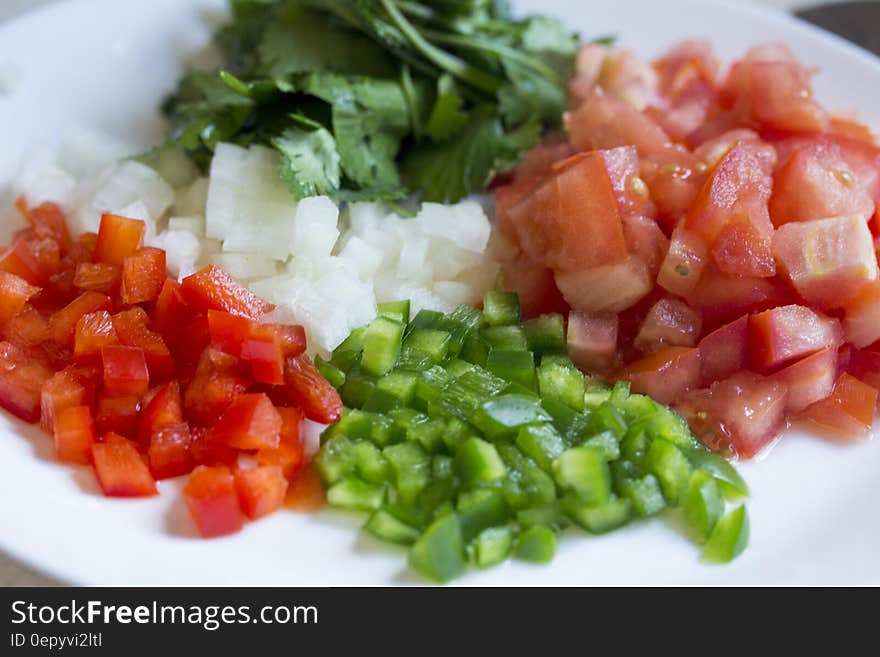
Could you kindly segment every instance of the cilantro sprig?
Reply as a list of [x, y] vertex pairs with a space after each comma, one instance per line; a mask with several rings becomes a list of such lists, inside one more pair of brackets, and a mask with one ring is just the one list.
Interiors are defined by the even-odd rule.
[[547, 129], [557, 128], [566, 104], [565, 82], [571, 74], [578, 38], [553, 17], [537, 16], [514, 20], [504, 0], [230, 0], [232, 18], [214, 37], [224, 56], [223, 66], [214, 72], [193, 72], [184, 77], [163, 107], [171, 123], [169, 141], [184, 149], [202, 168], [208, 166], [217, 142], [267, 145], [280, 151], [281, 173], [296, 199], [323, 193], [341, 200], [396, 200], [417, 192], [427, 201], [453, 202], [470, 193], [482, 190], [497, 174], [510, 170]]

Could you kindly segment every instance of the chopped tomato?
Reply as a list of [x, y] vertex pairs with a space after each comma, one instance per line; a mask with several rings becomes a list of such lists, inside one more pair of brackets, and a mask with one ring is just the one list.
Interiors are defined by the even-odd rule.
[[192, 441], [190, 447], [190, 451], [196, 464], [210, 466], [223, 466], [232, 467], [238, 462], [238, 452], [228, 445], [211, 439], [209, 429], [202, 427], [190, 427]]
[[210, 439], [225, 443], [237, 449], [246, 450], [273, 449], [279, 445], [282, 426], [282, 418], [267, 395], [263, 393], [242, 394], [232, 401], [212, 429]]
[[691, 40], [678, 45], [655, 62], [654, 67], [659, 76], [660, 91], [665, 101], [664, 107], [650, 113], [673, 138], [683, 140], [703, 124], [715, 99], [719, 82], [720, 64], [709, 43], [704, 41]]
[[606, 313], [616, 313], [632, 306], [649, 293], [653, 286], [649, 270], [645, 262], [636, 256], [630, 255], [627, 259], [620, 263], [565, 273], [559, 271], [556, 276], [556, 284], [566, 301], [572, 308], [583, 312]]
[[0, 323], [7, 322], [22, 310], [27, 302], [40, 291], [40, 288], [29, 284], [26, 280], [8, 272], [0, 271]]
[[568, 352], [574, 364], [583, 371], [598, 373], [607, 372], [615, 366], [617, 352], [619, 320], [616, 314], [601, 314], [572, 311], [568, 317], [567, 340]]
[[652, 277], [656, 277], [660, 270], [669, 250], [670, 242], [654, 219], [642, 216], [629, 216], [624, 218], [623, 223], [624, 236], [629, 252], [645, 262]]
[[559, 290], [552, 270], [544, 265], [533, 261], [523, 254], [517, 260], [506, 263], [502, 266], [501, 283], [504, 291], [515, 292], [519, 297], [523, 318], [527, 319], [554, 312], [564, 312], [568, 311], [568, 305]]
[[700, 341], [699, 346], [701, 365], [701, 386], [706, 387], [713, 383], [728, 378], [737, 372], [747, 369], [750, 365], [748, 350], [748, 334], [749, 316], [744, 316], [721, 327], [706, 336]]
[[864, 348], [880, 340], [880, 282], [875, 282], [865, 286], [858, 294], [844, 302], [844, 316], [843, 325], [846, 339], [858, 348]]
[[132, 441], [114, 433], [108, 433], [101, 442], [92, 445], [92, 460], [99, 484], [107, 497], [141, 497], [158, 495], [155, 483], [146, 463]]
[[878, 390], [848, 374], [843, 372], [835, 383], [832, 394], [827, 398], [810, 405], [800, 416], [825, 434], [839, 440], [851, 440], [869, 437], [877, 406]]
[[634, 341], [634, 347], [646, 353], [654, 352], [668, 346], [691, 347], [695, 346], [701, 331], [701, 319], [699, 313], [682, 300], [665, 298], [656, 302], [648, 312]]
[[751, 316], [749, 322], [749, 336], [751, 363], [757, 372], [767, 372], [798, 359], [809, 355], [828, 347], [838, 348], [843, 342], [843, 333], [838, 320], [822, 315], [804, 306], [791, 305], [773, 309]]
[[300, 436], [301, 424], [304, 418], [303, 412], [299, 408], [280, 407], [276, 409], [282, 419], [282, 426], [279, 444], [276, 448], [263, 448], [256, 452], [256, 460], [261, 465], [276, 465], [281, 467], [285, 476], [289, 480], [293, 479], [306, 464], [304, 449]]
[[34, 423], [40, 419], [41, 391], [45, 382], [52, 377], [52, 370], [39, 360], [33, 358], [24, 350], [8, 342], [0, 342], [0, 406], [25, 422]]
[[41, 424], [44, 431], [51, 435], [55, 428], [56, 419], [63, 410], [70, 407], [81, 406], [93, 407], [98, 380], [97, 372], [91, 369], [73, 366], [69, 366], [57, 372], [42, 385], [40, 398]]
[[73, 285], [83, 291], [91, 291], [111, 295], [118, 291], [121, 278], [121, 271], [120, 266], [104, 263], [81, 262], [76, 266]]
[[269, 465], [246, 469], [240, 469], [235, 472], [235, 483], [242, 509], [249, 518], [254, 520], [274, 512], [283, 506], [288, 488], [288, 481], [285, 477], [281, 467]]
[[95, 292], [85, 292], [66, 306], [52, 315], [49, 325], [50, 334], [53, 340], [62, 345], [73, 345], [77, 323], [84, 315], [102, 310], [107, 311], [112, 310], [112, 300], [106, 295]]
[[292, 403], [304, 411], [306, 417], [317, 422], [328, 424], [337, 422], [341, 416], [342, 402], [336, 389], [322, 377], [308, 356], [304, 355], [294, 358], [288, 358], [285, 364], [285, 373], [286, 391]]
[[203, 312], [211, 309], [224, 311], [234, 315], [256, 319], [275, 308], [234, 281], [230, 275], [213, 265], [210, 265], [183, 280], [181, 291], [185, 299], [196, 309]]
[[62, 410], [58, 415], [54, 428], [54, 437], [56, 457], [60, 462], [82, 465], [90, 465], [92, 456], [92, 447], [96, 440], [95, 427], [91, 409], [87, 406], [71, 406]]
[[93, 261], [122, 266], [126, 258], [135, 253], [142, 245], [145, 233], [145, 225], [143, 221], [110, 214], [103, 214], [100, 225], [93, 255]]
[[150, 247], [146, 247], [138, 250], [123, 260], [121, 284], [121, 298], [123, 302], [130, 305], [155, 301], [159, 296], [166, 280], [166, 256], [163, 250]]
[[845, 368], [848, 373], [862, 381], [880, 390], [880, 352], [868, 350], [857, 349], [853, 349], [849, 355], [849, 360]]
[[671, 145], [665, 149], [648, 155], [642, 158], [642, 174], [649, 189], [651, 197], [657, 207], [659, 220], [665, 225], [674, 226], [693, 203], [706, 179], [705, 166], [690, 152], [680, 145]]
[[77, 322], [74, 337], [74, 357], [81, 362], [86, 362], [99, 359], [102, 347], [119, 345], [119, 339], [110, 315], [106, 310], [103, 310], [83, 315]]
[[799, 413], [811, 404], [827, 397], [831, 394], [837, 374], [838, 366], [838, 355], [836, 347], [827, 347], [816, 353], [800, 360], [776, 373], [773, 377], [786, 385], [789, 391], [786, 408], [786, 412], [790, 415]]
[[695, 348], [677, 347], [667, 347], [634, 362], [617, 372], [615, 379], [630, 381], [634, 392], [646, 394], [662, 404], [673, 404], [688, 391], [699, 386], [701, 374], [699, 350]]
[[688, 303], [693, 307], [700, 310], [705, 327], [710, 328], [719, 326], [747, 313], [763, 311], [793, 301], [792, 296], [777, 279], [773, 279], [733, 276], [712, 272], [704, 275], [693, 291], [686, 296]]
[[775, 61], [777, 62], [756, 62], [752, 65], [751, 80], [754, 112], [757, 119], [762, 125], [769, 128], [794, 132], [821, 132], [827, 128], [829, 121], [828, 114], [813, 100], [810, 79], [811, 71], [793, 62]]
[[648, 186], [641, 177], [638, 151], [633, 145], [598, 151], [604, 161], [618, 204], [621, 215], [623, 218], [636, 216], [653, 218], [656, 214], [657, 210], [652, 201]]
[[149, 372], [143, 349], [120, 345], [112, 345], [101, 348], [101, 355], [103, 366], [103, 383], [105, 389], [113, 394], [123, 396], [123, 395], [140, 396], [147, 392], [149, 385]]
[[245, 517], [241, 508], [235, 483], [235, 479], [229, 468], [221, 466], [215, 467], [199, 466], [192, 473], [184, 489], [184, 496], [191, 516], [201, 536], [205, 538], [219, 537], [240, 531], [244, 523]]
[[679, 225], [673, 233], [667, 253], [661, 265], [657, 280], [658, 285], [669, 292], [682, 296], [686, 296], [693, 292], [699, 282], [709, 257], [708, 249], [702, 238]]
[[148, 456], [150, 471], [157, 480], [172, 478], [190, 473], [196, 464], [191, 452], [192, 436], [189, 427], [186, 423], [180, 422], [173, 424], [167, 425], [152, 433], [149, 439]]
[[714, 170], [718, 165], [739, 142], [747, 142], [760, 147], [758, 152], [762, 153], [761, 159], [767, 162], [771, 170], [775, 168], [778, 158], [775, 148], [762, 142], [760, 135], [752, 130], [746, 129], [735, 129], [702, 142], [694, 151], [694, 155], [707, 166], [708, 170]]

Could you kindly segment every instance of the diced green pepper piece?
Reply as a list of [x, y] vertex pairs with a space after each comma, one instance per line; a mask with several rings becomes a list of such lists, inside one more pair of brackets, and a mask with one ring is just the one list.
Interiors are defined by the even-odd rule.
[[345, 383], [340, 392], [342, 400], [347, 407], [352, 408], [362, 408], [373, 394], [376, 384], [374, 379], [363, 371], [359, 367], [355, 367], [348, 371]]
[[436, 452], [443, 443], [443, 434], [446, 428], [446, 423], [438, 419], [429, 419], [428, 421], [411, 425], [407, 432], [407, 440], [412, 440], [421, 444], [424, 449], [430, 453]]
[[593, 410], [590, 416], [590, 427], [594, 433], [599, 433], [605, 431], [611, 431], [618, 439], [622, 439], [626, 433], [628, 428], [626, 423], [623, 417], [620, 413], [610, 402], [606, 401], [601, 404]]
[[641, 465], [647, 452], [650, 442], [643, 429], [636, 427], [630, 427], [620, 443], [621, 457], [637, 465]]
[[533, 352], [527, 351], [492, 348], [489, 353], [486, 366], [487, 370], [499, 377], [511, 382], [517, 383], [532, 390], [536, 389], [536, 372]]
[[700, 446], [689, 450], [684, 451], [694, 468], [710, 471], [719, 482], [722, 487], [722, 491], [727, 498], [729, 491], [734, 500], [738, 497], [747, 497], [751, 494], [748, 485], [731, 463], [722, 457], [709, 451], [704, 447]]
[[331, 363], [344, 372], [348, 372], [352, 367], [358, 363], [363, 349], [363, 342], [367, 327], [360, 327], [352, 332], [333, 352], [331, 358]]
[[725, 504], [718, 485], [712, 473], [706, 470], [696, 470], [692, 474], [682, 501], [684, 519], [695, 539], [702, 544], [709, 538], [716, 524], [724, 512]]
[[365, 525], [366, 530], [380, 539], [403, 545], [410, 545], [416, 541], [420, 534], [419, 529], [410, 525], [398, 518], [386, 508], [379, 508], [372, 514]]
[[466, 544], [487, 528], [505, 524], [510, 517], [510, 513], [501, 491], [497, 489], [479, 489], [464, 492], [459, 495], [456, 509], [461, 527], [463, 539]]
[[443, 454], [435, 454], [432, 459], [432, 477], [435, 479], [451, 479], [455, 477], [454, 457]]
[[553, 463], [554, 478], [558, 486], [564, 490], [572, 490], [585, 504], [594, 506], [606, 503], [611, 495], [611, 477], [609, 467], [601, 450], [594, 447], [577, 447], [566, 450]]
[[619, 381], [614, 384], [609, 401], [611, 404], [618, 408], [625, 404], [631, 393], [631, 382], [627, 381]]
[[557, 537], [554, 531], [548, 527], [541, 525], [533, 525], [521, 531], [518, 537], [515, 555], [519, 559], [536, 563], [547, 563], [552, 560], [556, 550]]
[[620, 491], [625, 498], [630, 500], [636, 514], [640, 516], [649, 516], [657, 514], [667, 506], [659, 482], [654, 475], [649, 474], [637, 479], [625, 479], [620, 486]]
[[458, 491], [457, 479], [453, 478], [434, 478], [430, 482], [420, 494], [418, 500], [418, 507], [425, 513], [427, 517], [434, 517], [441, 514], [453, 511], [453, 507], [454, 499]]
[[410, 329], [413, 330], [422, 328], [427, 329], [439, 329], [443, 330], [447, 324], [447, 318], [442, 312], [426, 309], [422, 309], [416, 315], [410, 323]]
[[479, 568], [487, 568], [501, 563], [508, 558], [512, 550], [514, 541], [514, 530], [508, 526], [491, 527], [482, 531], [473, 542], [474, 561]]
[[704, 547], [702, 555], [703, 559], [710, 562], [727, 563], [739, 556], [747, 546], [749, 539], [749, 521], [745, 506], [741, 506], [722, 517], [716, 524], [709, 538]]
[[356, 457], [353, 443], [342, 434], [331, 436], [324, 444], [315, 459], [315, 465], [325, 485], [332, 485], [339, 481], [353, 472], [356, 462]]
[[451, 338], [451, 334], [446, 331], [435, 329], [413, 329], [406, 337], [403, 344], [404, 349], [411, 350], [424, 354], [430, 357], [432, 364], [441, 364], [448, 354]]
[[565, 445], [558, 431], [550, 424], [531, 425], [521, 428], [516, 439], [516, 445], [524, 454], [532, 459], [546, 472], [552, 473], [552, 463], [565, 449]]
[[456, 468], [463, 481], [468, 484], [481, 483], [489, 483], [504, 478], [507, 473], [507, 469], [494, 445], [478, 438], [473, 437], [466, 440], [459, 449], [456, 455]]
[[407, 406], [411, 404], [415, 394], [419, 376], [417, 373], [398, 369], [388, 373], [376, 382], [377, 389], [391, 395], [399, 400], [402, 405]]
[[471, 418], [470, 422], [492, 440], [517, 434], [520, 428], [526, 425], [549, 421], [550, 417], [537, 399], [521, 395], [502, 395], [481, 404]]
[[364, 338], [361, 366], [366, 373], [377, 377], [385, 374], [393, 368], [399, 358], [403, 337], [406, 327], [404, 323], [383, 316], [379, 316], [368, 325]]
[[338, 481], [328, 489], [326, 494], [328, 503], [334, 506], [351, 510], [368, 511], [380, 508], [385, 498], [385, 485], [366, 482], [356, 477], [347, 477]]
[[428, 404], [438, 398], [445, 388], [451, 384], [453, 379], [443, 367], [435, 366], [419, 373], [413, 405], [426, 412]]
[[410, 308], [410, 300], [390, 302], [377, 304], [377, 314], [406, 324], [409, 322]]
[[358, 409], [345, 409], [340, 420], [336, 424], [329, 427], [323, 434], [324, 439], [329, 440], [332, 436], [341, 435], [353, 440], [358, 439], [369, 439], [371, 434], [372, 426], [378, 417], [371, 413]]
[[370, 442], [360, 441], [354, 444], [355, 464], [355, 468], [360, 477], [367, 482], [376, 484], [380, 484], [388, 481], [391, 475], [390, 467], [387, 460], [383, 455], [380, 449]]
[[605, 431], [585, 440], [581, 445], [583, 447], [594, 447], [599, 449], [602, 453], [606, 461], [614, 461], [620, 458], [621, 452], [620, 445], [616, 436], [610, 431]]
[[563, 512], [556, 503], [551, 505], [531, 507], [523, 509], [517, 512], [516, 517], [519, 524], [524, 527], [535, 525], [545, 525], [558, 530], [563, 528], [567, 524]]
[[331, 362], [318, 356], [314, 362], [316, 367], [321, 374], [332, 386], [338, 390], [343, 386], [346, 380], [346, 374]]
[[628, 424], [632, 424], [655, 414], [657, 410], [657, 404], [647, 396], [639, 394], [630, 394], [628, 398], [618, 406]]
[[363, 405], [363, 410], [371, 413], [380, 414], [386, 414], [402, 405], [401, 400], [389, 392], [375, 388], [369, 398]]
[[594, 409], [609, 401], [611, 396], [611, 390], [606, 388], [591, 388], [588, 386], [585, 392], [584, 399], [584, 404], [587, 409]]
[[645, 456], [644, 463], [645, 470], [655, 475], [659, 481], [665, 497], [670, 506], [677, 506], [688, 485], [692, 469], [688, 460], [682, 452], [673, 444], [661, 439], [656, 439], [651, 444]]
[[387, 447], [383, 450], [383, 454], [390, 464], [396, 489], [400, 500], [403, 504], [412, 505], [421, 491], [428, 485], [431, 479], [431, 456], [417, 443], [408, 441]]
[[402, 370], [417, 372], [421, 372], [427, 370], [436, 364], [434, 360], [429, 354], [403, 346], [397, 362], [397, 367]]
[[565, 333], [564, 318], [559, 314], [554, 313], [540, 316], [522, 323], [527, 340], [528, 348], [537, 354], [565, 353], [567, 347]]
[[584, 410], [584, 394], [585, 390], [583, 374], [571, 364], [547, 357], [545, 357], [537, 371], [538, 389], [542, 399], [552, 399], [558, 401], [579, 412]]
[[477, 332], [471, 332], [465, 341], [460, 355], [463, 359], [485, 368], [488, 357], [490, 346]]
[[569, 492], [560, 502], [562, 509], [573, 522], [591, 533], [598, 534], [612, 531], [628, 523], [632, 517], [632, 503], [626, 498], [612, 498], [605, 503], [597, 506], [587, 505], [574, 494]]
[[502, 481], [502, 488], [509, 507], [517, 512], [527, 508], [535, 508], [552, 506], [556, 501], [556, 487], [552, 478], [534, 462], [513, 445], [508, 443], [498, 443], [497, 449], [509, 471], [509, 475]]
[[451, 513], [439, 517], [427, 528], [410, 549], [409, 562], [412, 568], [426, 578], [442, 583], [460, 576], [466, 569], [466, 561], [465, 548], [458, 519], [455, 514]]
[[501, 349], [527, 351], [527, 341], [523, 329], [519, 326], [499, 326], [495, 327], [484, 328], [480, 332], [480, 336], [492, 347]]
[[553, 423], [568, 445], [572, 445], [581, 441], [583, 437], [591, 433], [589, 429], [589, 415], [585, 413], [579, 413], [561, 402], [550, 399], [542, 400], [542, 405], [552, 417]]
[[622, 494], [622, 490], [624, 485], [627, 480], [638, 479], [645, 475], [638, 466], [627, 460], [618, 460], [610, 463], [612, 479], [612, 490], [618, 494]]
[[516, 293], [491, 290], [484, 295], [483, 310], [483, 319], [490, 326], [503, 326], [519, 324], [521, 319], [521, 312], [519, 299]]
[[644, 421], [645, 431], [651, 439], [662, 439], [682, 449], [691, 448], [703, 448], [702, 444], [695, 438], [686, 420], [673, 409], [657, 404], [656, 413]]

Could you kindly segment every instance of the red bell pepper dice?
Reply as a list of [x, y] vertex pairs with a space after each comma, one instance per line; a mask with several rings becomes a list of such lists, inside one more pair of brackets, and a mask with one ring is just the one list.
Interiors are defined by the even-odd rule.
[[233, 357], [208, 347], [203, 351], [193, 378], [184, 394], [184, 406], [186, 419], [197, 426], [213, 426], [232, 401], [250, 386], [250, 381], [239, 374], [239, 361]]
[[843, 341], [843, 331], [838, 320], [823, 315], [803, 306], [792, 305], [776, 308], [751, 316], [749, 320], [749, 338], [751, 362], [754, 371], [767, 372], [828, 347], [839, 347]]
[[88, 362], [99, 358], [103, 347], [116, 345], [120, 343], [110, 315], [107, 311], [96, 311], [82, 316], [77, 322], [74, 337], [74, 358], [80, 362]]
[[121, 277], [121, 270], [119, 266], [105, 263], [79, 262], [76, 267], [73, 281], [73, 285], [81, 291], [92, 291], [115, 296], [119, 288]]
[[241, 358], [244, 345], [251, 332], [254, 323], [250, 318], [231, 314], [227, 312], [215, 310], [207, 310], [207, 316], [208, 326], [212, 348], [216, 349], [237, 358]]
[[212, 538], [231, 534], [240, 531], [245, 521], [245, 517], [240, 505], [234, 476], [229, 468], [222, 466], [215, 467], [199, 466], [192, 473], [183, 491], [190, 514], [201, 536], [205, 538]]
[[278, 407], [277, 410], [282, 419], [282, 425], [280, 441], [276, 448], [265, 448], [258, 450], [255, 456], [257, 461], [260, 465], [276, 465], [281, 467], [285, 476], [289, 480], [293, 479], [301, 470], [305, 463], [304, 448], [300, 436], [301, 424], [304, 418], [303, 412], [299, 408], [283, 407]]
[[267, 395], [259, 393], [241, 395], [235, 398], [211, 430], [210, 439], [226, 444], [237, 449], [246, 450], [272, 449], [279, 445], [282, 426], [282, 418]]
[[118, 313], [112, 317], [113, 324], [121, 344], [142, 349], [144, 353], [152, 381], [166, 381], [174, 376], [175, 364], [168, 346], [160, 335], [149, 329], [150, 320], [145, 311], [138, 306], [125, 311]]
[[51, 316], [49, 326], [50, 334], [53, 340], [59, 344], [68, 346], [72, 345], [77, 324], [82, 316], [102, 310], [108, 311], [112, 310], [112, 300], [106, 295], [96, 292], [85, 292]]
[[45, 202], [35, 207], [28, 209], [26, 199], [20, 197], [16, 202], [16, 206], [28, 221], [39, 237], [51, 239], [58, 243], [63, 251], [70, 250], [72, 242], [67, 225], [67, 218], [60, 206], [52, 202]]
[[337, 422], [341, 416], [342, 402], [338, 392], [319, 372], [309, 357], [304, 355], [294, 358], [288, 358], [285, 364], [285, 389], [290, 400], [303, 411], [308, 418], [314, 421], [329, 424]]
[[119, 345], [103, 347], [101, 353], [103, 365], [103, 381], [105, 391], [112, 395], [123, 396], [127, 395], [138, 396], [145, 394], [149, 387], [149, 372], [143, 349]]
[[241, 506], [248, 518], [254, 520], [272, 513], [283, 506], [288, 487], [288, 481], [285, 477], [281, 467], [272, 465], [240, 470], [235, 471], [235, 482]]
[[193, 311], [187, 305], [180, 291], [180, 283], [168, 277], [164, 283], [156, 302], [153, 314], [153, 329], [158, 332], [169, 345], [173, 345], [185, 326], [192, 320]]
[[140, 396], [115, 396], [102, 390], [97, 399], [95, 416], [96, 428], [98, 436], [102, 436], [109, 432], [115, 433], [132, 439], [136, 437], [139, 421], [139, 415], [142, 405]]
[[257, 319], [275, 307], [239, 284], [227, 273], [212, 265], [210, 265], [183, 280], [181, 290], [186, 300], [198, 311], [221, 310], [239, 316]]
[[34, 306], [28, 303], [24, 306], [20, 312], [5, 323], [0, 325], [0, 337], [10, 341], [21, 347], [35, 347], [49, 338], [49, 322]]
[[146, 463], [133, 442], [112, 432], [104, 436], [103, 441], [92, 445], [92, 458], [95, 472], [104, 494], [109, 497], [140, 497], [153, 496], [158, 494], [155, 482]]
[[122, 266], [126, 258], [132, 255], [141, 247], [145, 233], [145, 225], [143, 221], [110, 214], [104, 214], [101, 219], [98, 235], [93, 256], [93, 261]]
[[615, 378], [632, 382], [632, 391], [648, 395], [663, 404], [672, 404], [682, 397], [686, 392], [699, 386], [701, 376], [700, 357], [698, 348], [674, 347], [667, 347], [632, 363], [618, 372]]
[[0, 271], [0, 323], [4, 323], [10, 320], [23, 309], [28, 300], [40, 292], [40, 288], [30, 284], [24, 279], [12, 273]]
[[121, 293], [121, 298], [123, 302], [130, 305], [155, 301], [159, 297], [167, 276], [165, 251], [151, 247], [146, 247], [140, 249], [125, 259], [122, 266]]
[[191, 449], [193, 439], [188, 424], [180, 423], [169, 425], [153, 433], [149, 440], [148, 456], [151, 473], [158, 480], [166, 479], [181, 476], [190, 473], [195, 465]]
[[148, 445], [152, 436], [163, 429], [183, 422], [182, 402], [179, 381], [172, 381], [160, 387], [152, 397], [145, 405], [141, 414], [138, 434], [140, 444]]
[[69, 407], [86, 406], [90, 408], [94, 406], [96, 389], [99, 379], [97, 371], [89, 368], [74, 366], [69, 366], [57, 372], [43, 384], [41, 392], [41, 425], [44, 431], [51, 435], [55, 428], [55, 422], [61, 411]]
[[73, 464], [86, 465], [91, 463], [92, 447], [96, 439], [94, 420], [89, 406], [73, 406], [61, 410], [56, 419], [54, 431], [54, 439], [57, 459], [62, 462]]
[[20, 236], [15, 239], [13, 243], [0, 254], [0, 270], [13, 274], [25, 280], [30, 284], [39, 287], [44, 287], [49, 281], [50, 276], [54, 273], [37, 255], [24, 237]]
[[307, 345], [305, 330], [303, 326], [297, 325], [275, 325], [279, 333], [283, 353], [286, 358], [295, 357], [300, 355], [305, 352]]
[[250, 332], [245, 341], [242, 350], [242, 359], [250, 363], [253, 377], [256, 382], [274, 385], [282, 385], [284, 381], [284, 349], [278, 325], [253, 323]]
[[191, 426], [192, 441], [190, 450], [196, 465], [215, 466], [226, 466], [231, 468], [237, 464], [238, 458], [238, 451], [224, 443], [213, 440], [208, 429], [203, 427]]
[[41, 391], [44, 384], [53, 374], [52, 370], [39, 359], [35, 359], [26, 351], [8, 342], [0, 342], [0, 406], [25, 422], [34, 423], [40, 419], [41, 407]]

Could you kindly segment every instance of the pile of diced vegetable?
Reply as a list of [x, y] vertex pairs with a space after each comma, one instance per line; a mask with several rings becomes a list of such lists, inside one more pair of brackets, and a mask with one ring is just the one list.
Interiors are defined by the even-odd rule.
[[745, 507], [739, 506], [725, 515], [726, 499], [738, 500], [749, 491], [729, 462], [711, 453], [695, 439], [682, 416], [645, 396], [631, 393], [627, 383], [610, 386], [584, 376], [566, 355], [566, 328], [563, 316], [549, 313], [522, 323], [517, 295], [492, 291], [485, 296], [483, 312], [464, 305], [447, 314], [423, 310], [410, 319], [407, 302], [383, 305], [376, 320], [356, 331], [318, 368], [339, 391], [346, 407], [340, 422], [325, 432], [316, 462], [332, 506], [371, 513], [364, 528], [384, 540], [410, 546], [409, 558], [412, 568], [432, 580], [446, 581], [463, 574], [469, 561], [482, 568], [498, 564], [512, 555], [529, 562], [551, 561], [561, 529], [573, 524], [593, 534], [602, 534], [671, 508], [681, 512], [695, 541], [703, 544], [706, 559], [727, 562], [743, 550], [749, 537]]

